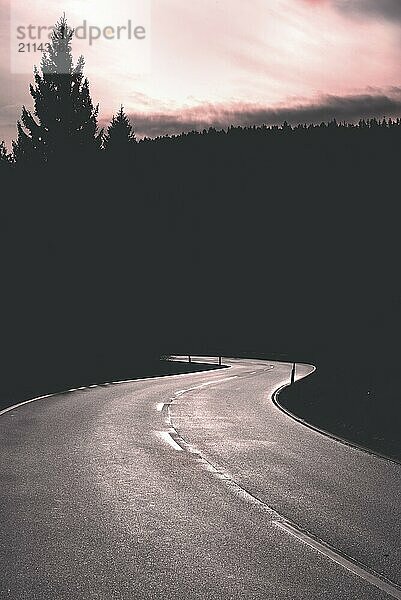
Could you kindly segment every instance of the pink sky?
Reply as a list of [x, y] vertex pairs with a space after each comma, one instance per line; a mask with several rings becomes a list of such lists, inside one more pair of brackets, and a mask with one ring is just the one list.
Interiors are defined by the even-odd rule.
[[[367, 110], [382, 112], [383, 104], [375, 100], [388, 98], [395, 103], [394, 113], [400, 101], [400, 63], [401, 19], [395, 0], [341, 0], [168, 0], [153, 0], [148, 36], [152, 60], [143, 73], [138, 73], [137, 65], [127, 58], [126, 46], [101, 42], [87, 56], [87, 69], [94, 101], [99, 102], [102, 123], [122, 105], [138, 124], [138, 133], [152, 135], [211, 124], [224, 125], [230, 122], [249, 124], [255, 114], [255, 122], [281, 115], [280, 110], [323, 105], [334, 113], [345, 95], [354, 102], [350, 117], [358, 110], [358, 101]], [[0, 42], [0, 138], [15, 138], [15, 123], [23, 104], [31, 105], [28, 87], [32, 77], [29, 73], [16, 75], [10, 72], [10, 39], [9, 12], [10, 0], [0, 0], [1, 19]], [[86, 17], [93, 23], [102, 21], [102, 0], [31, 0], [24, 9], [24, 18], [31, 22], [43, 22], [43, 11], [47, 18], [65, 11], [73, 26]], [[116, 0], [103, 7], [119, 6], [120, 14], [130, 16], [134, 0]], [[39, 55], [32, 55], [32, 65], [39, 62]]]

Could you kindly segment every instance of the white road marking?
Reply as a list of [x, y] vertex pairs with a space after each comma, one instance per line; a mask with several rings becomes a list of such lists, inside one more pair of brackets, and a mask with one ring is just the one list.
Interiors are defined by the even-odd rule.
[[314, 539], [307, 534], [299, 530], [286, 522], [274, 521], [274, 524], [278, 527], [317, 551], [349, 571], [363, 579], [372, 585], [378, 588], [394, 598], [401, 600], [401, 588], [390, 582], [385, 580], [363, 568], [363, 567], [339, 554], [334, 550], [322, 543]]
[[159, 432], [159, 435], [163, 441], [164, 441], [177, 451], [183, 451], [183, 450], [174, 440], [169, 432], [163, 431], [164, 432]]
[[[212, 463], [196, 448], [191, 446], [177, 431], [172, 423], [171, 431], [175, 433], [175, 437], [179, 440], [181, 450], [185, 450], [190, 453], [196, 455], [196, 460], [201, 467], [211, 473], [220, 480], [233, 492], [242, 499], [251, 504], [257, 506], [267, 513], [271, 518], [273, 520], [278, 520], [282, 518], [281, 515], [262, 501], [248, 492], [237, 483], [227, 471], [218, 465]], [[168, 415], [171, 417], [169, 407], [168, 409]]]
[[[317, 551], [367, 582], [388, 594], [391, 597], [401, 600], [401, 588], [395, 584], [376, 575], [363, 568], [363, 567], [339, 554], [334, 550], [287, 523], [276, 519], [273, 523], [278, 527]], [[264, 506], [269, 512], [280, 516], [262, 502], [242, 488], [232, 480], [230, 476], [210, 463], [199, 452], [199, 460], [218, 476], [237, 491], [242, 493], [244, 499], [250, 500]], [[53, 397], [67, 392], [56, 393], [39, 396], [23, 402], [14, 405], [0, 411], [0, 416], [12, 411], [17, 408], [39, 400]], [[177, 451], [183, 451], [183, 447], [180, 447], [168, 431], [157, 432], [161, 439], [167, 443]], [[176, 395], [232, 379], [238, 376], [233, 376], [224, 379], [212, 381], [189, 389], [176, 392]], [[159, 377], [113, 382], [115, 384], [129, 383], [139, 381], [148, 381], [154, 379], [159, 379]], [[68, 389], [68, 393], [86, 389], [86, 387]], [[159, 403], [158, 406], [164, 407], [164, 403]], [[101, 385], [112, 385], [109, 383], [105, 383]], [[274, 365], [269, 368], [274, 369]], [[94, 385], [92, 387], [98, 387]]]
[[[87, 389], [84, 387], [82, 388], [73, 388], [54, 393], [39, 396], [20, 403], [18, 403], [0, 411], [0, 416], [22, 406], [35, 402], [35, 401], [49, 398], [72, 392], [75, 392], [81, 389]], [[105, 382], [100, 384], [102, 387], [107, 386], [122, 384], [141, 382], [149, 382], [153, 380], [165, 380], [165, 376], [157, 376], [155, 377], [141, 378], [128, 380], [124, 380], [111, 382]], [[196, 371], [192, 373], [185, 373], [172, 375], [170, 376], [172, 379], [184, 377], [187, 377], [191, 375], [204, 375], [204, 371]]]
[[[168, 405], [168, 416], [174, 432], [182, 445], [181, 447], [169, 436], [174, 443], [181, 449], [197, 455], [197, 461], [203, 468], [212, 473], [235, 493], [244, 500], [260, 507], [267, 512], [271, 516], [273, 525], [291, 535], [350, 572], [394, 598], [401, 600], [401, 589], [398, 585], [375, 573], [352, 559], [351, 557], [347, 558], [325, 544], [315, 539], [302, 531], [285, 520], [285, 518], [264, 502], [240, 486], [232, 477], [232, 476], [217, 464], [213, 464], [198, 450], [190, 446], [186, 440], [180, 436], [175, 428], [170, 412], [170, 408]], [[182, 390], [181, 393], [183, 393], [190, 390]]]
[[238, 376], [234, 375], [236, 376], [231, 376], [226, 378], [203, 383], [197, 386], [181, 390], [179, 390], [175, 392], [176, 396], [178, 396], [188, 392], [203, 388], [204, 387], [231, 380], [238, 377]]
[[30, 404], [31, 403], [37, 400], [39, 400], [52, 397], [53, 396], [57, 394], [47, 394], [49, 395], [45, 395], [34, 398], [17, 404], [7, 408], [0, 411], [0, 415], [2, 415], [15, 409], [24, 405]]
[[162, 411], [164, 407], [164, 403], [159, 403], [156, 405], [156, 409], [158, 412], [162, 412]]

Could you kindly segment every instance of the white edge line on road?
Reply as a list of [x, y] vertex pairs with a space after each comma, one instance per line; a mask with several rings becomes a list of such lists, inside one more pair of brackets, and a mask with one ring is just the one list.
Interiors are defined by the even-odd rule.
[[[399, 465], [401, 464], [401, 462], [395, 458], [392, 458], [368, 448], [334, 434], [315, 425], [299, 417], [283, 406], [279, 400], [279, 396], [282, 390], [291, 385], [291, 383], [286, 383], [281, 386], [272, 394], [271, 399], [273, 403], [283, 414], [311, 430], [316, 432], [338, 443], [376, 458]], [[313, 371], [306, 376], [307, 377], [317, 370], [315, 366]], [[299, 381], [305, 377], [300, 378], [295, 381]]]
[[[367, 570], [348, 559], [289, 524], [280, 520], [272, 521], [276, 526], [290, 534], [332, 560], [347, 570], [357, 575], [369, 583], [380, 589], [392, 597], [401, 600], [401, 588], [371, 573]], [[34, 402], [38, 400], [45, 399], [75, 391], [88, 389], [88, 387], [81, 387], [36, 397], [6, 408], [0, 411], [0, 416], [20, 407]], [[248, 500], [251, 499], [261, 505], [264, 505], [267, 510], [274, 514], [273, 510], [233, 481], [230, 477], [226, 475], [222, 477], [235, 488], [241, 491]], [[169, 431], [157, 432], [161, 439], [167, 443], [174, 449], [181, 452], [183, 449], [172, 437]], [[147, 381], [157, 379], [164, 379], [163, 375], [151, 378], [145, 378], [111, 382], [114, 384], [119, 384], [130, 383], [138, 381]], [[187, 390], [182, 390], [181, 393], [216, 383], [236, 378], [236, 376], [210, 382]], [[200, 455], [201, 460], [205, 461], [221, 478], [222, 474], [221, 471]], [[289, 384], [286, 384], [277, 389], [273, 395], [276, 397], [281, 390]], [[172, 377], [176, 377], [192, 375], [196, 373], [174, 374]], [[351, 444], [346, 444], [360, 450], [367, 451], [363, 448]], [[328, 435], [338, 441], [344, 443], [344, 441], [329, 434]], [[277, 404], [278, 408], [286, 412], [281, 406]], [[319, 432], [327, 435], [327, 432], [319, 430]], [[109, 383], [104, 383], [100, 385], [112, 385]], [[199, 371], [197, 374], [206, 373], [203, 371]], [[163, 409], [165, 403], [160, 403]], [[294, 418], [289, 412], [288, 415]], [[382, 458], [387, 457], [376, 455]], [[276, 514], [280, 519], [280, 514]], [[176, 433], [175, 429], [171, 430]]]
[[374, 586], [378, 588], [394, 598], [401, 600], [401, 588], [376, 576], [354, 562], [346, 558], [324, 544], [319, 542], [305, 533], [294, 527], [288, 523], [280, 521], [273, 521], [274, 525], [311, 547], [323, 555], [364, 580]]
[[158, 432], [159, 437], [165, 442], [171, 446], [171, 447], [177, 451], [183, 451], [183, 450], [172, 437], [170, 433], [171, 432], [162, 431], [164, 432]]
[[[26, 405], [38, 400], [49, 398], [57, 394], [47, 394], [49, 395], [45, 395], [34, 398], [14, 405], [0, 411], [0, 416], [15, 409], [24, 405]], [[76, 390], [72, 390], [70, 391], [74, 391]]]
[[[167, 413], [172, 432], [175, 438], [179, 440], [182, 446], [178, 445], [168, 432], [164, 434], [169, 436], [168, 444], [172, 442], [181, 450], [185, 450], [198, 456], [198, 462], [207, 470], [212, 473], [221, 480], [228, 486], [238, 495], [246, 501], [259, 506], [270, 514], [272, 518], [272, 524], [314, 549], [327, 558], [335, 562], [346, 570], [358, 576], [368, 583], [378, 588], [397, 600], [401, 600], [401, 588], [396, 584], [368, 569], [350, 557], [346, 557], [327, 545], [304, 532], [294, 524], [289, 523], [285, 518], [263, 501], [249, 492], [235, 481], [230, 474], [226, 472], [218, 465], [212, 462], [203, 455], [201, 451], [195, 449], [180, 435], [175, 427], [171, 417], [170, 408], [170, 404], [167, 404]], [[274, 392], [273, 396], [281, 390], [290, 384], [286, 384], [281, 386]]]
[[[187, 373], [180, 373], [172, 375], [166, 375], [144, 378], [139, 378], [135, 379], [110, 382], [103, 382], [95, 385], [97, 387], [131, 383], [166, 379], [166, 377], [173, 378], [205, 374], [209, 372], [214, 372], [214, 370], [207, 371], [203, 370]], [[0, 411], [0, 416], [20, 407], [32, 403], [36, 401], [83, 390], [88, 388], [83, 387], [81, 388], [73, 388], [66, 390], [62, 390], [57, 392], [39, 396], [13, 405]], [[231, 365], [224, 365], [225, 368], [231, 368]], [[199, 364], [205, 364], [204, 362]]]

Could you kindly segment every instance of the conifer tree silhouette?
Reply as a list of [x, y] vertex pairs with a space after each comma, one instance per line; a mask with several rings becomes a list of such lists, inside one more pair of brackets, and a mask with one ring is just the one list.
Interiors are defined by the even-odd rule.
[[73, 31], [68, 25], [64, 15], [57, 23], [53, 31], [50, 43], [41, 60], [41, 73], [35, 66], [34, 73], [34, 84], [30, 86], [30, 92], [34, 102], [34, 115], [24, 106], [22, 110], [21, 121], [17, 122], [18, 138], [13, 144], [14, 154], [16, 161], [48, 161], [52, 159], [64, 159], [91, 154], [101, 146], [102, 131], [98, 132], [97, 118], [98, 114], [98, 106], [94, 107], [91, 99], [88, 80], [83, 76], [84, 60], [82, 55], [74, 66], [71, 48]]
[[0, 141], [0, 168], [5, 166], [9, 166], [11, 163], [11, 157], [6, 148], [4, 141]]
[[128, 157], [131, 153], [136, 143], [136, 139], [134, 130], [127, 115], [125, 113], [122, 105], [117, 115], [114, 115], [110, 124], [104, 137], [104, 149], [111, 156], [118, 158]]

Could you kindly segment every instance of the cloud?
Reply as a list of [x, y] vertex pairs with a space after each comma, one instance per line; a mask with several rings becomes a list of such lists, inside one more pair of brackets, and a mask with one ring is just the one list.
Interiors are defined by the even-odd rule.
[[331, 0], [333, 5], [342, 12], [351, 15], [364, 15], [374, 17], [381, 17], [396, 22], [401, 22], [401, 0]]
[[266, 124], [271, 125], [281, 124], [286, 121], [292, 124], [305, 123], [318, 123], [335, 118], [340, 121], [354, 122], [362, 118], [371, 118], [394, 117], [401, 116], [401, 88], [392, 88], [391, 94], [377, 93], [340, 97], [341, 96], [323, 96], [318, 102], [311, 104], [302, 104], [289, 107], [267, 108], [255, 105], [236, 104], [228, 105], [204, 105], [177, 111], [163, 111], [149, 114], [143, 113], [133, 113], [129, 115], [134, 124], [138, 137], [155, 137], [163, 135], [173, 135], [194, 130], [201, 131], [210, 127], [214, 127], [218, 129], [234, 126], [249, 126]]

